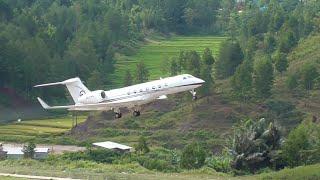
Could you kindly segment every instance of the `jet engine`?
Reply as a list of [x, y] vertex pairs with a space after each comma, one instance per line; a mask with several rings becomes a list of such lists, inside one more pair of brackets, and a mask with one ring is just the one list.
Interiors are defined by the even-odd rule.
[[97, 91], [93, 91], [89, 93], [81, 95], [78, 99], [78, 102], [84, 104], [93, 104], [102, 102], [106, 97], [106, 95], [104, 91], [102, 90], [95, 90]]

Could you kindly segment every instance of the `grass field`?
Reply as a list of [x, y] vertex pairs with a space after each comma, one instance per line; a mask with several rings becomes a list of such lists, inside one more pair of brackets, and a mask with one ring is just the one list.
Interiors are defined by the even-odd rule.
[[226, 37], [210, 36], [174, 36], [169, 39], [157, 41], [149, 41], [139, 49], [135, 55], [131, 56], [121, 56], [117, 57], [116, 68], [114, 76], [113, 81], [117, 86], [121, 86], [123, 81], [126, 70], [129, 69], [132, 74], [135, 69], [135, 64], [140, 61], [142, 61], [146, 64], [149, 69], [150, 75], [150, 79], [157, 79], [160, 77], [165, 75], [162, 71], [161, 67], [166, 59], [176, 56], [178, 56], [180, 51], [184, 50], [195, 50], [201, 54], [206, 47], [211, 49], [216, 57], [219, 50], [220, 44]]
[[[40, 136], [44, 136], [57, 135], [62, 133], [71, 129], [72, 125], [72, 121], [71, 117], [65, 117], [63, 118], [46, 119], [42, 120], [31, 120], [19, 122], [17, 122], [5, 125], [1, 125], [0, 128], [0, 140], [12, 139], [25, 138], [30, 138]], [[79, 117], [78, 118], [78, 123], [80, 123], [84, 122], [86, 117], [85, 116], [81, 116]]]

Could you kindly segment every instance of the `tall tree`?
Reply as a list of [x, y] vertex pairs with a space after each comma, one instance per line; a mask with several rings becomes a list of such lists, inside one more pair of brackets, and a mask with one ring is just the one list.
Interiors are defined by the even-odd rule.
[[288, 63], [287, 58], [285, 53], [281, 53], [280, 51], [277, 51], [273, 58], [273, 62], [274, 60], [276, 70], [282, 74], [282, 72], [286, 71], [288, 66]]
[[214, 83], [214, 81], [212, 75], [212, 67], [214, 63], [214, 58], [212, 54], [212, 52], [209, 48], [205, 48], [204, 52], [202, 56], [202, 61], [203, 63], [201, 67], [201, 76], [200, 76], [206, 83], [201, 87], [200, 92], [204, 94], [205, 95], [209, 95], [211, 92], [212, 87]]
[[252, 90], [252, 70], [253, 72], [252, 63], [249, 61], [251, 60], [245, 60], [236, 70], [236, 71], [231, 80], [231, 85], [236, 95], [243, 99], [244, 103], [251, 94]]
[[192, 75], [196, 76], [200, 76], [201, 66], [201, 59], [199, 55], [196, 51], [187, 51], [185, 57], [186, 55], [186, 70], [192, 74]]
[[319, 73], [317, 69], [317, 66], [313, 63], [306, 63], [308, 64], [304, 64], [301, 70], [300, 69], [301, 78], [303, 86], [306, 90], [312, 90], [314, 86], [316, 78], [320, 77], [319, 76]]
[[220, 50], [218, 59], [216, 63], [216, 69], [215, 67], [216, 73], [218, 78], [223, 79], [229, 77], [233, 75], [238, 65], [243, 61], [243, 57], [244, 57], [243, 53], [238, 42], [226, 41], [222, 43]]
[[254, 79], [253, 84], [257, 96], [263, 98], [269, 97], [271, 95], [271, 91], [273, 84], [274, 77], [273, 74], [273, 67], [270, 56], [264, 55], [261, 57], [257, 57], [260, 59], [256, 59], [254, 63]]
[[124, 77], [124, 86], [128, 86], [132, 85], [133, 81], [131, 74], [129, 69], [127, 69]]
[[202, 58], [203, 58], [203, 61], [206, 65], [211, 66], [213, 65], [215, 61], [213, 55], [212, 56], [212, 52], [209, 48], [205, 48]]
[[141, 83], [146, 82], [149, 78], [149, 71], [143, 61], [140, 61], [136, 66], [136, 74], [135, 72], [136, 81], [137, 83]]
[[88, 79], [88, 86], [92, 89], [101, 89], [102, 87], [103, 81], [101, 73], [97, 70], [94, 70], [90, 75], [90, 77]]

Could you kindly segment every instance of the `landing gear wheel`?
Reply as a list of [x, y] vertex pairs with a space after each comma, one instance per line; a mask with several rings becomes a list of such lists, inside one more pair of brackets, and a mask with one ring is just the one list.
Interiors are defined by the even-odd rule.
[[117, 119], [122, 117], [122, 113], [115, 113], [115, 118]]
[[140, 111], [133, 111], [133, 116], [138, 117], [136, 116], [140, 116]]
[[192, 99], [193, 101], [197, 100], [197, 96], [193, 96]]

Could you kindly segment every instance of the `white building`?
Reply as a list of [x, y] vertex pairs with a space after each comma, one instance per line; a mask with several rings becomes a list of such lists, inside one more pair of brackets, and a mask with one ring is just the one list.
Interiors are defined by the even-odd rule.
[[[23, 148], [21, 147], [3, 147], [3, 151], [6, 152], [6, 158], [9, 159], [22, 159], [24, 156]], [[50, 151], [49, 148], [35, 148], [34, 159], [43, 159], [47, 157]]]
[[24, 157], [23, 148], [21, 147], [3, 147], [3, 151], [6, 152], [6, 158], [9, 159], [22, 159]]
[[34, 159], [43, 159], [47, 158], [48, 154], [49, 154], [50, 150], [49, 148], [35, 148]]
[[97, 142], [92, 144], [99, 147], [101, 147], [112, 150], [120, 152], [130, 152], [134, 149], [132, 147], [128, 146], [113, 142], [109, 141], [105, 141], [107, 142]]

